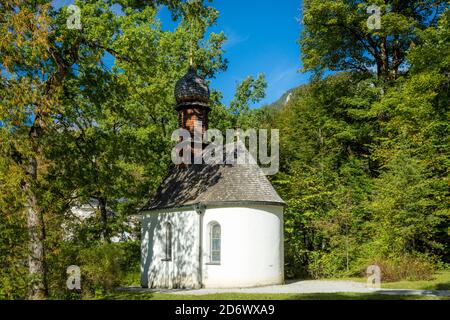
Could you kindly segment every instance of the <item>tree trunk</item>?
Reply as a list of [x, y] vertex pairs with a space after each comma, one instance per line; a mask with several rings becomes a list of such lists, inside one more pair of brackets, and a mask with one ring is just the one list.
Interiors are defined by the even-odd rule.
[[102, 228], [102, 232], [101, 239], [105, 241], [110, 242], [110, 237], [108, 225], [107, 206], [107, 201], [103, 198], [101, 197], [98, 199], [99, 203], [99, 207], [101, 216]]
[[44, 246], [45, 232], [45, 227], [42, 213], [37, 208], [37, 199], [32, 189], [32, 184], [37, 178], [37, 167], [38, 167], [36, 158], [30, 158], [29, 170], [30, 178], [25, 184], [27, 219], [27, 223], [29, 239], [28, 249], [29, 251], [28, 255], [29, 273], [31, 280], [29, 294], [29, 299], [35, 300], [44, 299], [46, 298], [48, 294], [46, 277], [45, 254]]
[[389, 73], [389, 60], [387, 47], [386, 38], [382, 38], [381, 40], [380, 51], [381, 59], [380, 57], [381, 63], [381, 69], [378, 73], [382, 75], [384, 78], [388, 77]]
[[402, 62], [402, 59], [401, 52], [398, 46], [398, 37], [396, 37], [394, 41], [392, 53], [393, 57], [392, 62], [392, 75], [391, 77], [392, 79], [396, 79], [398, 74], [398, 70]]

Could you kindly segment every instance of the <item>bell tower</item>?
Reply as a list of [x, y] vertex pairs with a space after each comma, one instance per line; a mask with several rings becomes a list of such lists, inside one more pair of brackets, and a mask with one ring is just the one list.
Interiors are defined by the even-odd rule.
[[175, 90], [175, 96], [177, 104], [175, 109], [178, 111], [178, 121], [179, 127], [188, 130], [193, 138], [195, 128], [201, 125], [201, 131], [203, 135], [208, 128], [208, 114], [210, 110], [209, 104], [210, 100], [210, 92], [205, 80], [198, 75], [196, 69], [192, 66], [190, 66], [188, 72], [176, 83]]
[[[190, 157], [191, 161], [187, 160], [188, 163], [203, 164], [202, 156], [205, 143], [203, 140], [205, 133], [208, 129], [208, 114], [210, 110], [209, 104], [210, 100], [210, 92], [205, 80], [198, 75], [197, 70], [191, 65], [186, 74], [177, 82], [175, 87], [176, 109], [178, 113], [178, 122], [179, 128], [187, 130], [190, 134], [192, 140], [188, 149], [183, 153], [183, 157]], [[186, 163], [179, 166], [184, 167]], [[187, 156], [186, 152], [190, 153]]]

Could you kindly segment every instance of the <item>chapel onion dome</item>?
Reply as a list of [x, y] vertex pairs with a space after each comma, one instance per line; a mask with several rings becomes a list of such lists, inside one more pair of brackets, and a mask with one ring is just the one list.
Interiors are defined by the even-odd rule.
[[195, 105], [202, 106], [208, 108], [210, 99], [210, 92], [207, 84], [205, 80], [198, 75], [196, 69], [191, 66], [188, 71], [181, 79], [177, 81], [175, 88], [175, 96], [177, 104], [177, 107], [189, 105]]

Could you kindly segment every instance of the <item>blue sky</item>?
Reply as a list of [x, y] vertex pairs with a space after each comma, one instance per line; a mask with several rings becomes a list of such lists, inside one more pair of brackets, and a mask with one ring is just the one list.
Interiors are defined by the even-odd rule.
[[[264, 73], [268, 84], [265, 99], [254, 106], [258, 106], [276, 101], [286, 91], [308, 81], [309, 76], [298, 72], [301, 66], [300, 57], [300, 48], [297, 42], [300, 32], [299, 19], [301, 0], [214, 0], [211, 5], [220, 12], [217, 24], [210, 31], [217, 32], [224, 31], [228, 39], [225, 45], [225, 56], [229, 61], [228, 69], [212, 80], [211, 86], [222, 91], [224, 97], [223, 101], [226, 105], [231, 101], [238, 83], [250, 75], [255, 76], [260, 73]], [[169, 15], [163, 12], [161, 16], [164, 24]]]
[[237, 84], [249, 75], [255, 76], [260, 73], [264, 73], [268, 84], [265, 99], [256, 105], [257, 106], [276, 101], [287, 90], [306, 82], [309, 77], [298, 72], [301, 66], [300, 61], [300, 50], [297, 42], [300, 31], [300, 25], [297, 19], [300, 15], [300, 0], [217, 0], [212, 2], [212, 6], [219, 10], [220, 14], [216, 26], [211, 29], [215, 32], [224, 31], [228, 38], [225, 48], [226, 52], [225, 56], [229, 61], [228, 70], [218, 75], [212, 82], [211, 86], [221, 90], [224, 95], [224, 103], [228, 104], [232, 98]]
[[[210, 32], [217, 32], [224, 31], [228, 39], [224, 47], [225, 51], [225, 57], [229, 60], [228, 69], [212, 80], [211, 87], [222, 91], [224, 97], [223, 102], [228, 105], [234, 94], [237, 84], [249, 75], [255, 76], [260, 73], [264, 73], [268, 84], [266, 92], [266, 98], [253, 106], [256, 107], [276, 101], [286, 91], [308, 81], [309, 76], [298, 72], [301, 66], [300, 57], [300, 48], [297, 42], [300, 32], [300, 25], [298, 21], [300, 13], [301, 0], [216, 0], [209, 4], [220, 12], [217, 24], [211, 28]], [[171, 29], [174, 25], [167, 10], [162, 10], [160, 17], [164, 27]], [[55, 0], [54, 3], [57, 7], [74, 3], [74, 0]]]

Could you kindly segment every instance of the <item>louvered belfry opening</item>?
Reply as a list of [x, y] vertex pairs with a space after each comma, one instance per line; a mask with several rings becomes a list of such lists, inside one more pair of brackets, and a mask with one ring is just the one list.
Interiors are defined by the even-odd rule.
[[[207, 129], [208, 131], [208, 114], [210, 110], [209, 104], [210, 102], [210, 92], [206, 81], [198, 75], [197, 70], [191, 66], [186, 74], [177, 82], [175, 87], [176, 109], [178, 112], [178, 123], [179, 127], [188, 130], [193, 138], [196, 128], [200, 129], [203, 136]], [[192, 152], [194, 152], [194, 145], [192, 145]], [[195, 152], [201, 152], [201, 150], [195, 150]]]
[[209, 110], [205, 108], [197, 108], [194, 106], [185, 106], [183, 108], [178, 109], [178, 123], [179, 127], [188, 130], [193, 136], [195, 125], [201, 121], [202, 125], [202, 134], [208, 129], [208, 114]]

